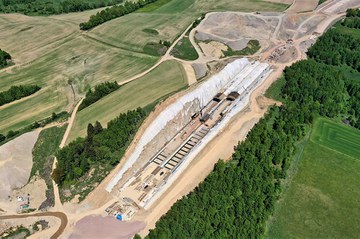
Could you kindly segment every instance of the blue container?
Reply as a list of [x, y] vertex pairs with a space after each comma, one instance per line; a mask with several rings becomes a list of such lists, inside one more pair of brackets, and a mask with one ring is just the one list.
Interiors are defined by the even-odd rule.
[[116, 219], [120, 220], [121, 221], [122, 221], [122, 217], [121, 214], [117, 214]]

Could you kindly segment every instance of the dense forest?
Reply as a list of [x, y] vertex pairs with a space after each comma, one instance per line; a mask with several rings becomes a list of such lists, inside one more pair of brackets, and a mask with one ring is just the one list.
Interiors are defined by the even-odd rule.
[[315, 44], [309, 49], [308, 56], [314, 59], [319, 62], [322, 62], [326, 64], [338, 66], [343, 65], [347, 65], [352, 68], [360, 72], [360, 39], [359, 39], [347, 34], [343, 34], [335, 29], [330, 29], [326, 34], [321, 37], [317, 44]]
[[78, 12], [86, 10], [99, 8], [108, 6], [112, 6], [123, 2], [123, 0], [0, 0], [0, 12], [5, 13], [10, 13], [15, 12], [22, 13], [28, 15], [49, 15], [65, 13], [74, 12]]
[[94, 165], [116, 165], [123, 155], [127, 147], [130, 143], [137, 130], [147, 114], [143, 109], [139, 108], [138, 109], [130, 111], [121, 114], [116, 118], [110, 121], [104, 130], [99, 122], [97, 122], [93, 125], [89, 123], [87, 130], [87, 136], [84, 138], [79, 138], [74, 141], [56, 153], [58, 161], [57, 167], [54, 171], [52, 176], [56, 183], [62, 186], [71, 184], [87, 173]]
[[360, 17], [360, 9], [348, 9], [346, 13], [346, 17]]
[[9, 60], [10, 62], [11, 58], [10, 54], [0, 49], [0, 68], [1, 68], [5, 67], [9, 65]]
[[347, 18], [343, 20], [341, 24], [346, 27], [351, 28], [359, 29], [360, 27], [360, 10], [358, 9], [348, 9], [346, 14]]
[[351, 17], [346, 19], [342, 22], [343, 27], [344, 26], [350, 28], [354, 28], [359, 29], [360, 27], [360, 17]]
[[[346, 93], [344, 93], [348, 99], [344, 106], [345, 110], [344, 115], [350, 122], [351, 125], [359, 129], [360, 129], [360, 83], [359, 79], [360, 75], [360, 39], [353, 35], [342, 32], [335, 28], [330, 30], [319, 39], [308, 51], [308, 56], [316, 61], [335, 66], [343, 71], [345, 78], [338, 78], [345, 85]], [[354, 29], [351, 31], [360, 31], [355, 29]]]
[[6, 91], [0, 92], [0, 106], [11, 102], [17, 100], [35, 93], [36, 92], [42, 88], [36, 85], [20, 85], [18, 86], [11, 86], [11, 88], [10, 89]]
[[[300, 61], [285, 69], [284, 73], [285, 83], [281, 89], [281, 96], [284, 104], [280, 107], [272, 107], [267, 114], [249, 133], [245, 141], [237, 146], [230, 162], [219, 161], [214, 168], [213, 172], [192, 192], [174, 204], [170, 211], [156, 223], [156, 228], [150, 232], [147, 238], [260, 238], [264, 233], [266, 221], [273, 212], [275, 203], [280, 195], [281, 181], [286, 175], [286, 171], [289, 166], [291, 158], [295, 151], [294, 143], [303, 138], [307, 128], [312, 124], [314, 117], [321, 116], [334, 117], [351, 115], [355, 122], [359, 120], [359, 116], [350, 112], [359, 112], [360, 88], [360, 77], [351, 77], [349, 66], [354, 67], [358, 66], [357, 60], [347, 61], [347, 57], [354, 57], [347, 49], [358, 46], [346, 44], [342, 45], [342, 41], [335, 41], [335, 39], [344, 39], [348, 43], [357, 41], [355, 37], [342, 34], [335, 29], [328, 32], [310, 49], [309, 54], [313, 59]], [[341, 49], [336, 52], [331, 51], [337, 47]]]
[[140, 0], [135, 2], [131, 1], [127, 1], [122, 5], [118, 5], [107, 8], [95, 14], [90, 17], [89, 21], [82, 23], [80, 23], [80, 29], [83, 30], [88, 30], [93, 28], [103, 23], [122, 16], [126, 15], [135, 11], [145, 6], [146, 5], [158, 1], [156, 0]]
[[86, 94], [85, 98], [79, 107], [79, 111], [85, 108], [99, 100], [105, 96], [116, 90], [120, 88], [120, 87], [116, 81], [112, 82], [105, 82], [95, 86], [94, 91], [90, 89], [88, 91]]

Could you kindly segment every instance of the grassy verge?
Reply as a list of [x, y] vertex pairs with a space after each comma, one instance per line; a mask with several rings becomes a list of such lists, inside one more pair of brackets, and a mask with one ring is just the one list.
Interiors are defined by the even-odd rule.
[[272, 84], [267, 90], [265, 94], [266, 97], [269, 98], [279, 101], [283, 102], [283, 100], [281, 96], [281, 89], [285, 83], [285, 78], [283, 77], [281, 77]]
[[199, 57], [196, 51], [191, 43], [189, 39], [190, 38], [186, 36], [179, 41], [171, 52], [171, 56], [172, 55], [177, 58], [185, 60], [195, 60]]
[[318, 2], [318, 6], [319, 5], [327, 1], [328, 0], [319, 0]]
[[[350, 142], [357, 143], [357, 148], [360, 148], [360, 143], [353, 137], [360, 137], [360, 131], [343, 125], [324, 118], [316, 119], [308, 144], [305, 147], [298, 169], [288, 189], [284, 193], [278, 204], [273, 218], [269, 226], [265, 238], [356, 238], [360, 233], [360, 216], [359, 203], [358, 199], [360, 195], [358, 188], [358, 182], [360, 167], [360, 154], [349, 156], [353, 153], [353, 149], [343, 148], [340, 153], [337, 145], [343, 145], [343, 140], [347, 138]], [[341, 135], [330, 140], [326, 140], [320, 141], [318, 137], [327, 138], [330, 134]], [[332, 129], [333, 133], [330, 133], [328, 127]]]
[[106, 164], [102, 165], [98, 164], [91, 169], [89, 173], [88, 173], [72, 184], [70, 185], [64, 185], [64, 186], [60, 188], [60, 198], [62, 202], [66, 202], [72, 200], [77, 195], [79, 196], [78, 201], [80, 202], [85, 199], [88, 194], [96, 188], [99, 184], [110, 172], [113, 168], [113, 166]]
[[61, 127], [54, 127], [46, 129], [41, 132], [35, 145], [33, 149], [33, 164], [29, 180], [37, 174], [43, 179], [44, 179], [47, 186], [46, 196], [46, 200], [42, 203], [39, 209], [44, 209], [50, 207], [54, 205], [54, 201], [53, 188], [51, 177], [52, 166], [54, 158], [54, 154], [57, 150], [59, 146], [66, 129], [67, 124]]
[[157, 0], [156, 2], [149, 4], [144, 7], [137, 10], [136, 12], [146, 13], [148, 12], [152, 12], [156, 10], [164, 5], [168, 3], [173, 0]]
[[244, 49], [238, 51], [234, 50], [230, 47], [228, 45], [228, 49], [225, 51], [223, 51], [225, 57], [234, 56], [243, 56], [255, 54], [261, 47], [259, 41], [257, 40], [250, 40], [247, 45]]
[[153, 42], [146, 44], [143, 49], [143, 52], [149, 55], [156, 56], [161, 56], [165, 54], [167, 49], [167, 47], [162, 44]]

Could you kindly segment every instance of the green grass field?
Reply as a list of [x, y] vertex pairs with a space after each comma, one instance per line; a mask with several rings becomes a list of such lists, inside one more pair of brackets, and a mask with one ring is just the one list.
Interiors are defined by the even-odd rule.
[[27, 84], [36, 84], [44, 88], [30, 97], [20, 100], [13, 104], [5, 105], [1, 107], [0, 121], [0, 133], [5, 133], [10, 130], [15, 130], [21, 128], [38, 120], [51, 116], [52, 112], [59, 112], [72, 107], [74, 102], [72, 92], [70, 87], [67, 81], [71, 80], [75, 86], [77, 93], [82, 94], [90, 87], [104, 81], [116, 81], [120, 82], [145, 70], [155, 64], [157, 58], [147, 55], [136, 53], [132, 53], [127, 51], [106, 46], [102, 44], [80, 36], [75, 38], [49, 53], [34, 61], [30, 64], [20, 68], [12, 70], [12, 72], [0, 72], [0, 91], [7, 90], [10, 85]]
[[[315, 121], [310, 138], [306, 144], [297, 169], [288, 187], [283, 193], [281, 198], [278, 203], [273, 217], [269, 222], [266, 234], [266, 238], [356, 238], [360, 235], [360, 192], [358, 189], [358, 183], [360, 176], [360, 154], [356, 154], [360, 148], [360, 131], [324, 118], [320, 118]], [[355, 148], [347, 147], [348, 143]]]
[[347, 155], [356, 158], [360, 158], [360, 130], [354, 130], [352, 127], [340, 124], [337, 123], [331, 120], [325, 119], [320, 119], [315, 121], [313, 132], [310, 139], [314, 142]]
[[60, 143], [64, 134], [66, 130], [67, 124], [66, 124], [61, 127], [56, 126], [42, 130], [39, 135], [38, 139], [33, 149], [33, 164], [30, 175], [29, 180], [35, 175], [39, 175], [43, 179], [44, 179], [47, 186], [46, 195], [46, 201], [42, 203], [41, 208], [49, 207], [54, 205], [54, 199], [53, 186], [51, 178], [52, 167], [55, 153], [59, 148]]
[[286, 82], [284, 77], [281, 77], [272, 84], [267, 90], [265, 94], [266, 97], [269, 98], [279, 101], [280, 101], [284, 100], [281, 97], [281, 89]]
[[158, 67], [145, 76], [123, 86], [121, 88], [105, 97], [88, 107], [78, 113], [70, 135], [68, 141], [69, 143], [76, 138], [86, 134], [87, 125], [96, 121], [100, 121], [104, 127], [106, 127], [106, 123], [117, 116], [121, 113], [139, 107], [144, 107], [162, 98], [187, 86], [187, 81], [186, 74], [180, 63], [173, 61], [166, 61]]
[[178, 42], [170, 54], [177, 58], [185, 60], [195, 60], [199, 57], [195, 49], [186, 35], [185, 37]]

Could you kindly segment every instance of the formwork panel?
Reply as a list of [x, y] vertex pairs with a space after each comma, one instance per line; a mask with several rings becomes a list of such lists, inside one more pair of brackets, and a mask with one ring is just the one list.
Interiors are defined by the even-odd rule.
[[201, 137], [200, 137], [196, 134], [192, 136], [194, 137], [191, 137], [199, 141], [200, 139], [201, 141]]
[[194, 147], [190, 145], [190, 146], [186, 144], [182, 147], [189, 149], [190, 150]]
[[186, 156], [187, 153], [188, 155], [189, 150], [183, 149], [183, 148], [178, 151], [180, 152], [184, 152]]
[[199, 139], [198, 139], [194, 137], [193, 137], [188, 141], [194, 142], [196, 145], [199, 141]]
[[170, 161], [171, 162], [172, 161], [176, 163], [177, 163], [182, 160], [172, 158]]
[[178, 156], [178, 153], [174, 155], [174, 157], [179, 159], [180, 161], [184, 156], [180, 154]]
[[171, 170], [175, 167], [169, 165], [165, 165], [165, 168], [169, 170]]
[[169, 161], [169, 163], [168, 161], [166, 165], [170, 165], [174, 167], [178, 164], [175, 162], [176, 163], [172, 162]]
[[166, 159], [167, 157], [162, 154], [160, 154], [156, 157], [161, 158], [162, 158]]
[[192, 141], [191, 140], [187, 141], [186, 145], [187, 144], [188, 144], [194, 147], [194, 146], [197, 144]]
[[178, 150], [176, 154], [179, 154], [183, 157], [187, 154], [183, 152], [179, 150], [179, 152]]

